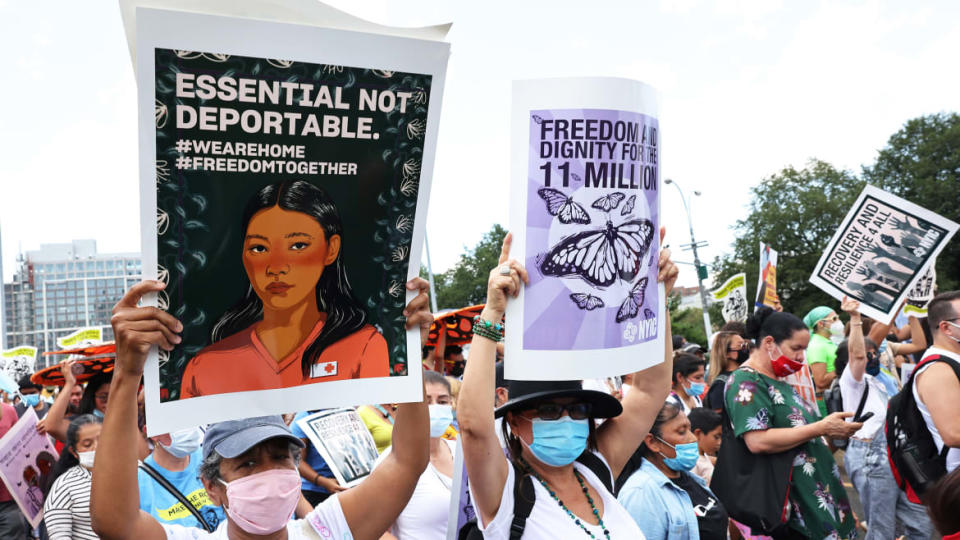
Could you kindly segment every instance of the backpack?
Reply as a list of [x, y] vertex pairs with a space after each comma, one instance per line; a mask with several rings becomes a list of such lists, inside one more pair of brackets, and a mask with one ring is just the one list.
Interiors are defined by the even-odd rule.
[[[844, 411], [843, 399], [839, 382], [840, 377], [836, 377], [829, 387], [824, 393], [824, 401], [828, 414]], [[870, 384], [866, 381], [867, 374], [863, 374], [864, 390], [853, 418], [853, 422], [857, 422], [861, 416], [870, 390]], [[848, 445], [849, 439], [831, 439], [832, 446], [837, 449], [845, 449]]]
[[[514, 467], [515, 479], [513, 488], [514, 494], [513, 520], [510, 529], [509, 540], [520, 540], [525, 530], [525, 524], [536, 502], [536, 496], [531, 475], [522, 474], [520, 469], [511, 462], [510, 465]], [[606, 489], [612, 493], [613, 488], [611, 472], [603, 460], [589, 450], [581, 454], [575, 461], [585, 466], [599, 478]], [[483, 536], [475, 520], [471, 520], [464, 525], [458, 533], [457, 540], [482, 540]]]
[[885, 425], [888, 459], [895, 479], [900, 489], [904, 491], [911, 502], [922, 504], [921, 498], [930, 487], [946, 474], [946, 455], [950, 448], [945, 445], [939, 452], [919, 408], [913, 392], [914, 379], [922, 367], [935, 362], [947, 362], [960, 380], [960, 362], [939, 355], [931, 355], [918, 364], [901, 391], [889, 401]]

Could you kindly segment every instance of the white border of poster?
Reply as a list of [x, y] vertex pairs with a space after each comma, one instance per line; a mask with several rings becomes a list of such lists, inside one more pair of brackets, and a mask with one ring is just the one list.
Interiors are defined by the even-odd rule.
[[[432, 75], [431, 89], [416, 215], [410, 252], [410, 261], [420, 261], [432, 177], [449, 44], [445, 42], [413, 39], [258, 20], [143, 8], [136, 8], [136, 19], [140, 185], [141, 191], [141, 237], [144, 279], [157, 279], [156, 201], [154, 196], [156, 179], [155, 113], [154, 48], [162, 48], [217, 52], [260, 58], [285, 58], [321, 64], [365, 66]], [[422, 400], [421, 362], [410, 361], [407, 376], [332, 381], [289, 388], [229, 393], [161, 403], [159, 391], [159, 363], [157, 349], [152, 348], [145, 367], [145, 393], [149, 435], [160, 434], [187, 427], [238, 418], [368, 403], [409, 402]], [[407, 331], [408, 351], [420, 351], [419, 330]], [[407, 279], [419, 276], [419, 265], [410, 264]], [[143, 305], [157, 306], [156, 294], [143, 298]], [[416, 294], [405, 290], [408, 303]]]
[[[636, 113], [659, 119], [659, 96], [654, 88], [638, 81], [620, 78], [590, 77], [586, 78], [560, 78], [514, 81], [511, 118], [511, 151], [510, 229], [513, 233], [511, 258], [522, 261], [526, 253], [525, 232], [527, 228], [529, 150], [531, 110], [598, 109]], [[608, 348], [571, 350], [532, 350], [523, 348], [525, 291], [522, 287], [519, 297], [508, 301], [505, 320], [505, 378], [513, 380], [572, 380], [620, 375], [635, 372], [662, 362], [664, 352], [665, 294], [663, 285], [659, 282], [654, 290], [659, 297], [656, 315], [658, 324], [655, 338], [639, 344]], [[660, 223], [660, 198], [658, 192], [656, 212]], [[659, 227], [654, 232], [655, 246], [659, 246]], [[662, 146], [658, 152], [658, 162], [662, 153]], [[663, 184], [657, 177], [658, 189]]]
[[[860, 300], [861, 310], [863, 314], [881, 322], [891, 321], [899, 310], [901, 305], [915, 285], [924, 275], [930, 265], [935, 263], [938, 254], [947, 244], [958, 229], [958, 224], [908, 201], [868, 184], [857, 199], [823, 252], [810, 278], [810, 282], [838, 300], [846, 296]], [[828, 262], [840, 251], [841, 241], [846, 237], [852, 222], [868, 197], [896, 210], [907, 216], [941, 228], [946, 231], [942, 238], [937, 238], [931, 249], [924, 253], [921, 262], [914, 268], [904, 267], [911, 275], [909, 280], [903, 282], [896, 297], [890, 303], [889, 309], [884, 310], [863, 300], [859, 294], [849, 290], [844, 290], [821, 276]], [[861, 251], [859, 243], [863, 238], [854, 230], [847, 242], [848, 246], [842, 249]], [[861, 255], [847, 270], [847, 274], [852, 274], [864, 259]], [[878, 229], [872, 236], [882, 233], [883, 229]], [[870, 245], [877, 244], [871, 240]]]
[[370, 471], [365, 475], [359, 476], [348, 482], [335, 459], [326, 445], [326, 439], [319, 434], [310, 423], [325, 417], [351, 413], [362, 428], [358, 433], [368, 439], [369, 445], [376, 449], [372, 436], [354, 408], [347, 407], [321, 411], [302, 418], [296, 422], [307, 436], [333, 473], [338, 483], [344, 487], [351, 487], [360, 483], [371, 474], [376, 465], [378, 456], [376, 454], [369, 463]]

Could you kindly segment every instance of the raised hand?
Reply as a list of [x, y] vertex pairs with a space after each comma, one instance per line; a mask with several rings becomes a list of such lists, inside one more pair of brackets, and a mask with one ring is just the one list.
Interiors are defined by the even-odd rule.
[[491, 270], [488, 281], [487, 302], [484, 310], [502, 315], [506, 311], [507, 297], [517, 297], [520, 291], [521, 283], [529, 283], [529, 276], [523, 265], [518, 261], [509, 257], [512, 241], [512, 233], [508, 233], [504, 239], [497, 267]]
[[418, 295], [408, 303], [402, 314], [407, 318], [406, 323], [407, 330], [419, 325], [421, 337], [421, 345], [426, 344], [430, 327], [433, 322], [434, 317], [429, 308], [429, 283], [422, 278], [416, 277], [407, 282], [406, 286], [408, 290], [415, 291], [419, 291]]
[[[668, 297], [673, 288], [679, 273], [678, 266], [670, 259], [671, 253], [668, 247], [660, 250], [658, 265], [658, 282], [664, 282], [665, 293]], [[665, 227], [660, 227], [660, 245], [662, 245], [665, 234]]]
[[137, 307], [142, 295], [162, 290], [165, 286], [162, 282], [145, 280], [130, 288], [119, 302], [115, 305], [111, 319], [117, 346], [116, 371], [138, 376], [142, 374], [145, 361], [150, 348], [155, 345], [170, 352], [182, 340], [178, 334], [183, 330], [183, 324], [167, 312], [155, 307]]

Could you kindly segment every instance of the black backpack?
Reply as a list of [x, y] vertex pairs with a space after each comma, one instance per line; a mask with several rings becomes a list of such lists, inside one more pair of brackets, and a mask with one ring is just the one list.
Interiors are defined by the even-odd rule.
[[[536, 498], [532, 477], [522, 473], [517, 466], [510, 462], [515, 471], [513, 520], [510, 529], [509, 540], [520, 540], [525, 529], [525, 524], [536, 502]], [[606, 489], [613, 492], [612, 473], [602, 459], [588, 449], [575, 460], [587, 467], [599, 478]], [[471, 520], [464, 525], [458, 533], [458, 540], [482, 540], [483, 536], [475, 520]]]
[[921, 498], [930, 487], [946, 474], [946, 455], [950, 448], [945, 445], [939, 452], [932, 436], [920, 411], [913, 393], [913, 388], [915, 377], [922, 367], [935, 362], [947, 362], [960, 380], [960, 362], [938, 355], [931, 355], [918, 364], [899, 393], [889, 400], [885, 429], [888, 457], [894, 477], [900, 489], [904, 491], [910, 501], [922, 504]]

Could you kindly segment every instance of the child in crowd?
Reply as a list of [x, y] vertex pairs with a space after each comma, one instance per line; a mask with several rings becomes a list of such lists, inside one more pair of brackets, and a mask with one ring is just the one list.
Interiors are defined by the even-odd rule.
[[697, 439], [699, 455], [696, 465], [691, 472], [701, 478], [709, 485], [714, 469], [716, 461], [716, 456], [721, 444], [722, 436], [721, 415], [712, 410], [701, 406], [692, 410], [688, 416], [692, 430]]

